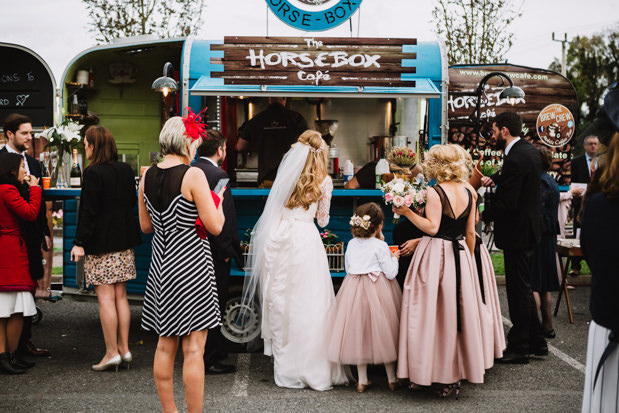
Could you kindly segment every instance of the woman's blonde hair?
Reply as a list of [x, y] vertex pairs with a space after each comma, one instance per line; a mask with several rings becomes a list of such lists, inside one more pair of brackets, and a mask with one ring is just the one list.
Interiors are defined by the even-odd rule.
[[462, 154], [465, 150], [458, 145], [452, 144], [444, 145], [433, 145], [427, 153], [423, 166], [425, 175], [430, 179], [434, 179], [439, 183], [450, 181], [465, 182], [469, 176], [469, 169], [467, 166], [466, 154]]
[[474, 164], [472, 156], [470, 152], [465, 149], [460, 145], [455, 144], [457, 145], [453, 145], [460, 153], [461, 155], [464, 159], [464, 165], [467, 171], [467, 176], [464, 178], [468, 180], [473, 174], [474, 170]]
[[322, 194], [320, 186], [327, 174], [328, 147], [319, 132], [312, 130], [307, 130], [300, 135], [297, 142], [301, 144], [310, 145], [310, 150], [304, 168], [290, 198], [285, 206], [288, 208], [303, 207], [306, 211], [310, 205], [318, 200]]
[[161, 131], [159, 137], [159, 142], [161, 150], [161, 155], [177, 155], [185, 158], [189, 161], [191, 161], [191, 153], [200, 145], [202, 140], [201, 138], [191, 141], [191, 137], [186, 135], [186, 129], [182, 118], [177, 116], [167, 120]]
[[617, 131], [611, 139], [606, 152], [603, 170], [600, 179], [601, 190], [607, 197], [612, 198], [619, 197], [619, 133]]

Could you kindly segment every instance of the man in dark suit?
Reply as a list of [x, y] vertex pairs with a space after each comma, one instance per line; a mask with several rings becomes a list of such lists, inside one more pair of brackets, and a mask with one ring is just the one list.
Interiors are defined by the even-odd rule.
[[495, 244], [504, 251], [504, 260], [506, 276], [506, 289], [510, 316], [513, 326], [507, 335], [508, 343], [507, 348], [500, 362], [524, 364], [528, 362], [528, 355], [544, 356], [549, 353], [537, 311], [529, 280], [530, 259], [534, 248], [541, 238], [540, 186], [541, 158], [537, 148], [519, 137], [522, 127], [521, 117], [514, 112], [502, 112], [493, 121], [493, 136], [497, 141], [497, 147], [504, 150], [505, 155], [501, 171], [490, 178], [481, 179], [484, 185], [496, 185], [497, 189], [491, 202], [485, 206], [483, 217], [485, 221], [495, 221]]
[[[15, 113], [7, 116], [4, 122], [3, 129], [8, 142], [6, 146], [0, 150], [0, 154], [5, 152], [16, 153], [20, 155], [24, 158], [24, 164], [27, 174], [37, 177], [41, 183], [42, 171], [40, 163], [34, 158], [27, 153], [32, 141], [32, 122], [28, 117], [20, 114]], [[32, 317], [24, 317], [24, 323], [18, 349], [21, 354], [27, 354], [35, 356], [50, 356], [49, 350], [38, 348], [31, 343], [31, 337]], [[52, 244], [50, 231], [47, 223], [45, 203], [43, 203], [39, 213], [36, 228], [41, 234], [29, 234], [30, 238], [40, 237], [40, 241], [37, 245], [42, 245], [46, 250], [50, 249]], [[31, 246], [29, 249], [29, 258], [31, 261], [31, 274], [41, 288], [39, 281], [43, 276], [43, 269], [40, 264], [42, 259], [40, 248], [35, 252]]]
[[[586, 153], [573, 158], [571, 162], [571, 182], [589, 184], [593, 173], [597, 167], [597, 162], [595, 157], [599, 144], [598, 136], [590, 135], [585, 138], [583, 145]], [[574, 196], [572, 200], [572, 204], [574, 220], [574, 230], [581, 227], [577, 218], [581, 209], [582, 201], [582, 193]], [[571, 266], [570, 275], [576, 276], [580, 273], [582, 257], [570, 257]]]
[[[234, 202], [228, 185], [224, 193], [223, 207], [225, 221], [221, 234], [215, 237], [209, 234], [208, 238], [210, 243], [217, 285], [219, 304], [223, 316], [226, 302], [229, 283], [231, 263], [233, 257], [238, 263], [242, 262]], [[207, 130], [207, 137], [198, 149], [199, 159], [192, 165], [203, 169], [211, 190], [215, 188], [220, 179], [228, 178], [227, 173], [219, 167], [226, 157], [226, 140], [222, 133], [215, 130]], [[220, 328], [209, 330], [204, 355], [205, 370], [206, 374], [224, 374], [236, 371], [235, 366], [219, 363], [227, 357], [227, 352], [223, 344]]]

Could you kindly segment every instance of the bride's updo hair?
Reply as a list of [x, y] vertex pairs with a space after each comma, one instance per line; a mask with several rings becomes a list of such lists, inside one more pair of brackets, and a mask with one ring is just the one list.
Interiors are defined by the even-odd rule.
[[310, 150], [300, 177], [286, 206], [288, 208], [302, 207], [307, 210], [311, 204], [318, 200], [322, 194], [320, 185], [327, 175], [327, 171], [328, 147], [319, 132], [312, 130], [307, 130], [302, 133], [298, 139], [298, 143], [310, 146]]
[[466, 157], [458, 147], [460, 145], [450, 144], [444, 145], [435, 145], [431, 147], [427, 154], [423, 167], [425, 175], [430, 179], [434, 179], [439, 183], [454, 181], [461, 183], [465, 182], [469, 176], [469, 170], [467, 166]]
[[186, 130], [182, 117], [175, 116], [167, 120], [159, 134], [159, 142], [162, 156], [170, 154], [184, 157], [190, 161], [192, 160], [190, 153], [199, 146], [202, 140], [201, 138], [197, 139], [192, 142], [192, 138], [186, 135]]

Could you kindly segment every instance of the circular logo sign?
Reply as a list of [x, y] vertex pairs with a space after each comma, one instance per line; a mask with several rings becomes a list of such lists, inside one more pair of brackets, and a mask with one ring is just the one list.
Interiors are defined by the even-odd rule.
[[347, 20], [354, 14], [361, 4], [362, 0], [265, 0], [271, 11], [283, 22], [292, 27], [305, 31], [324, 31], [338, 26]]
[[575, 123], [574, 118], [569, 109], [562, 105], [558, 104], [552, 104], [545, 107], [538, 115], [536, 125], [538, 136], [546, 145], [553, 147], [560, 147], [568, 143], [574, 134], [575, 128]]

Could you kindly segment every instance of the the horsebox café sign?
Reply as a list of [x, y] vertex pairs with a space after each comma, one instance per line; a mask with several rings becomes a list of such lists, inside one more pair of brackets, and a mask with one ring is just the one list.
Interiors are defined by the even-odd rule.
[[290, 26], [305, 31], [324, 31], [338, 26], [350, 18], [360, 6], [362, 0], [266, 0], [268, 7], [281, 21]]
[[220, 45], [211, 45], [212, 50], [224, 51], [223, 58], [211, 58], [211, 64], [223, 64], [224, 70], [211, 72], [212, 78], [223, 78], [225, 84], [283, 85], [360, 86], [415, 87], [415, 81], [402, 79], [402, 74], [416, 73], [415, 60], [417, 56], [415, 52], [405, 52], [403, 45], [416, 45], [416, 39], [363, 38], [265, 37], [231, 37], [224, 37], [224, 43]]

